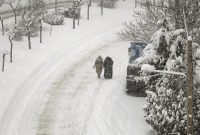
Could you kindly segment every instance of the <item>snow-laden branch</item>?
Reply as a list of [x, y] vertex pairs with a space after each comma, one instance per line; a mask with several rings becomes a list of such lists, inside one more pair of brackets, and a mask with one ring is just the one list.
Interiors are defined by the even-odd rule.
[[153, 72], [160, 73], [169, 74], [180, 75], [186, 77], [186, 74], [184, 73], [171, 71], [163, 70], [155, 70], [155, 67], [148, 64], [144, 64], [143, 66], [142, 64], [141, 71], [148, 72]]

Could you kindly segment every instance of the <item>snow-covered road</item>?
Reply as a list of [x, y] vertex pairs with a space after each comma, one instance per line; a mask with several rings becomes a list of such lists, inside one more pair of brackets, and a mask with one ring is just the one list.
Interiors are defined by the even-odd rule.
[[[102, 17], [98, 16], [100, 9], [92, 6], [91, 11], [91, 18], [88, 22], [84, 16], [81, 21], [81, 25], [75, 30], [71, 30], [71, 20], [66, 18], [67, 26], [60, 26], [53, 28], [52, 37], [49, 37], [49, 31], [44, 32], [44, 45], [35, 45], [33, 52], [22, 57], [28, 60], [23, 66], [17, 64], [18, 61], [22, 61], [20, 55], [16, 56], [16, 64], [12, 68], [8, 66], [8, 70], [19, 78], [17, 79], [5, 74], [1, 75], [10, 81], [14, 85], [12, 86], [5, 84], [4, 86], [0, 85], [0, 89], [5, 87], [9, 94], [2, 90], [2, 95], [6, 95], [7, 98], [0, 97], [4, 102], [3, 111], [0, 111], [1, 120], [0, 121], [0, 135], [151, 135], [152, 129], [144, 121], [142, 107], [145, 102], [143, 98], [136, 98], [127, 96], [124, 91], [125, 87], [126, 65], [128, 60], [127, 52], [128, 44], [117, 40], [115, 33], [121, 29], [121, 22], [130, 18], [134, 5], [132, 0], [126, 0], [126, 2], [120, 1], [116, 9], [108, 9], [104, 11], [105, 15]], [[96, 74], [93, 68], [94, 61], [100, 53], [103, 57], [110, 56], [114, 59], [114, 76], [112, 80], [97, 79]], [[26, 47], [24, 43], [15, 50], [19, 52]], [[21, 67], [22, 69], [17, 73], [13, 72]], [[37, 44], [37, 39], [33, 39], [33, 43]], [[46, 24], [45, 29], [50, 27]], [[84, 15], [87, 11], [83, 9]], [[26, 69], [30, 67], [30, 71]]]

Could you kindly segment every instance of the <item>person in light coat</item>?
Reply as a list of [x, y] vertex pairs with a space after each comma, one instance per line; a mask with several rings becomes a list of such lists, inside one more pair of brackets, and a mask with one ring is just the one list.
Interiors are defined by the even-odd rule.
[[103, 60], [101, 56], [99, 55], [95, 62], [94, 67], [95, 69], [96, 67], [96, 72], [98, 76], [98, 78], [100, 78], [103, 68]]

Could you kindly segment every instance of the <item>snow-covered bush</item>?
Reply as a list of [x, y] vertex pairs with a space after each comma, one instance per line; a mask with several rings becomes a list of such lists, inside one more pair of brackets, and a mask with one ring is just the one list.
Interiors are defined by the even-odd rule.
[[47, 11], [47, 7], [46, 0], [29, 0], [29, 4], [30, 8], [29, 6], [29, 11], [31, 11], [35, 18], [38, 19], [42, 18], [45, 14]]
[[[20, 16], [23, 17], [19, 19], [16, 25], [9, 26], [8, 31], [11, 33], [13, 33], [13, 40], [21, 40], [22, 38], [22, 36], [26, 36], [28, 35], [28, 31], [30, 32], [30, 36], [34, 37], [37, 36], [37, 32], [39, 27], [39, 20], [43, 17], [46, 12], [46, 2], [43, 0], [29, 0], [29, 7], [27, 9], [23, 9], [21, 12], [22, 15]], [[27, 30], [27, 25], [29, 28], [29, 30]]]
[[181, 134], [181, 135], [185, 135], [186, 127], [186, 110], [185, 105], [186, 101], [185, 84], [185, 78], [181, 76], [173, 75], [164, 75], [163, 77], [158, 80], [155, 87], [151, 87], [154, 89], [150, 89], [147, 93], [147, 99], [146, 97], [147, 104], [144, 108], [146, 115], [146, 121], [161, 135], [168, 135], [168, 133], [173, 133], [177, 132]]
[[57, 13], [57, 12], [53, 12], [48, 14], [43, 18], [44, 22], [45, 22], [52, 25], [59, 25], [63, 24], [64, 20], [64, 16], [60, 14]]
[[14, 40], [18, 41], [22, 40], [22, 36], [23, 36], [20, 26], [17, 24], [10, 24], [12, 25], [7, 25], [5, 29], [6, 32], [8, 32], [8, 35], [12, 35], [12, 40]]
[[[115, 2], [116, 4], [117, 0], [103, 0], [103, 7], [106, 8], [114, 8], [115, 6]], [[101, 0], [99, 0], [98, 3], [99, 6], [101, 6]]]
[[[12, 40], [20, 41], [21, 40], [23, 36], [27, 36], [28, 35], [27, 26], [28, 24], [29, 26], [30, 36], [33, 37], [37, 36], [38, 26], [38, 22], [37, 20], [33, 18], [29, 18], [28, 20], [25, 20], [21, 18], [22, 19], [18, 20], [17, 24], [10, 24], [6, 26], [5, 25], [6, 29], [5, 30], [9, 33], [11, 34], [12, 32], [13, 37], [12, 35]], [[27, 18], [27, 15], [26, 16]]]
[[64, 11], [64, 16], [67, 17], [72, 18], [76, 18], [76, 19], [80, 17], [80, 12], [81, 8], [79, 2], [77, 1], [73, 1], [73, 3], [68, 9]]
[[[149, 84], [150, 89], [147, 92], [147, 96], [146, 98], [147, 104], [144, 108], [146, 115], [146, 121], [161, 135], [167, 135], [170, 133], [179, 133], [182, 135], [186, 135], [186, 124], [187, 120], [186, 111], [186, 79], [184, 76], [176, 75], [164, 74], [166, 75], [161, 75], [155, 80]], [[185, 56], [184, 48], [186, 41], [186, 34], [183, 29], [179, 29], [175, 31], [172, 28], [170, 31], [170, 23], [169, 19], [165, 18], [158, 22], [161, 28], [152, 36], [150, 43], [144, 50], [144, 55], [136, 60], [139, 64], [148, 64], [155, 65], [156, 68], [169, 71], [184, 72], [186, 71]], [[194, 101], [193, 99], [194, 104], [193, 108], [194, 114], [194, 134], [196, 135], [200, 134], [199, 126], [200, 124], [199, 116], [200, 112], [200, 88], [199, 73], [200, 69], [199, 66], [194, 66]], [[194, 65], [200, 64], [197, 60], [198, 55], [198, 51], [199, 45], [196, 45], [196, 43], [193, 43], [194, 59]]]
[[[22, 19], [20, 20], [19, 20], [18, 24], [17, 24], [19, 28], [20, 31], [18, 32], [21, 32], [21, 35], [26, 36], [27, 36], [28, 32], [27, 29], [28, 21]], [[31, 37], [36, 37], [37, 36], [38, 26], [38, 21], [36, 20], [32, 20], [30, 26], [29, 24], [29, 28], [31, 35]]]
[[163, 69], [166, 62], [169, 57], [170, 47], [170, 42], [172, 38], [172, 26], [171, 26], [169, 18], [165, 17], [165, 18], [159, 21], [158, 25], [160, 25], [160, 29], [151, 37], [151, 41], [150, 42], [145, 48], [143, 51], [143, 55], [135, 61], [139, 64], [149, 64], [153, 65], [158, 69]]

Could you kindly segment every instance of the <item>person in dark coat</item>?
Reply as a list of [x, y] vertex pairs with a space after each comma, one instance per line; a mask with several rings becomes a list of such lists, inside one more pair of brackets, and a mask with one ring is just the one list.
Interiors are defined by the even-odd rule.
[[109, 56], [105, 58], [104, 63], [104, 78], [107, 79], [111, 79], [113, 75], [113, 61]]
[[96, 72], [98, 76], [99, 79], [101, 74], [102, 73], [103, 65], [103, 60], [101, 56], [99, 55], [95, 62], [94, 67], [95, 69], [96, 67]]

